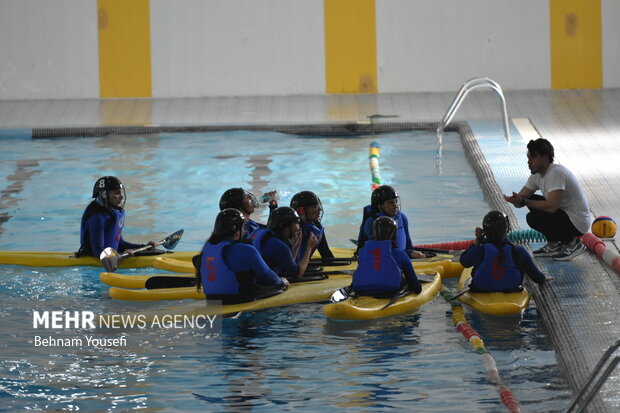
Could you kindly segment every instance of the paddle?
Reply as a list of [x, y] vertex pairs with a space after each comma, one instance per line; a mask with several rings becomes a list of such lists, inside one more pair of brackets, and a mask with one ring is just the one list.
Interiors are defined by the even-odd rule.
[[[100, 254], [100, 259], [103, 266], [107, 272], [112, 272], [117, 269], [121, 261], [130, 256], [132, 254], [124, 253], [119, 255], [117, 251], [110, 247], [106, 247]], [[170, 250], [174, 249], [182, 237], [184, 230], [182, 229], [169, 235], [165, 238], [157, 242], [155, 246], [163, 245], [166, 249]], [[144, 251], [151, 248], [151, 244], [134, 250], [133, 253]]]
[[[184, 276], [164, 276], [158, 275], [149, 277], [145, 283], [145, 288], [148, 289], [175, 288], [190, 287], [196, 285], [196, 278], [193, 276], [182, 277]], [[329, 275], [344, 274], [352, 275], [355, 270], [344, 270], [342, 271], [326, 271], [308, 272], [301, 278], [293, 278], [289, 279], [289, 282], [296, 283], [300, 282], [319, 281], [328, 277]]]
[[410, 293], [408, 286], [405, 286], [394, 294], [388, 303], [383, 307], [379, 310], [383, 310], [387, 308], [393, 304], [399, 299], [405, 296]]
[[309, 260], [309, 263], [314, 264], [318, 264], [328, 266], [350, 265], [353, 262], [357, 262], [359, 258], [355, 257], [347, 257], [343, 258], [337, 257], [332, 258], [313, 258]]
[[162, 276], [152, 276], [147, 279], [145, 283], [145, 288], [148, 289], [174, 288], [191, 287], [196, 286], [196, 277]]
[[469, 287], [466, 288], [454, 294], [452, 297], [448, 299], [448, 302], [450, 302], [458, 298], [468, 292], [469, 292]]
[[466, 293], [470, 291], [471, 283], [471, 279], [472, 281], [471, 277], [468, 281], [466, 286], [461, 290], [456, 293], [450, 298], [446, 301], [450, 302], [458, 298]]
[[[393, 304], [399, 299], [409, 294], [410, 292], [408, 286], [404, 286], [404, 287], [395, 293], [390, 300], [385, 306], [380, 309], [383, 310], [387, 308]], [[425, 274], [417, 274], [418, 280], [422, 283], [428, 283], [433, 281], [435, 275]]]
[[[455, 256], [459, 255], [464, 251], [458, 250], [447, 250], [443, 249], [427, 248], [423, 247], [413, 246], [413, 250], [419, 251], [422, 252], [427, 252], [436, 254], [440, 254], [455, 255]], [[358, 245], [358, 244], [357, 240], [353, 239], [349, 239], [353, 244]], [[427, 256], [427, 258], [430, 258], [435, 255], [430, 255], [432, 256]], [[357, 258], [354, 259], [357, 260]]]

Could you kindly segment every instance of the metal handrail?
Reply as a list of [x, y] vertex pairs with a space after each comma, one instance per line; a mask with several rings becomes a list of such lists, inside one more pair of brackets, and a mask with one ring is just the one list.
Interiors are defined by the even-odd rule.
[[[568, 413], [573, 411], [580, 412], [584, 411], [593, 398], [604, 384], [620, 361], [620, 356], [617, 356], [612, 359], [604, 371], [600, 371], [603, 366], [620, 346], [620, 339], [617, 342], [608, 348], [592, 371], [579, 393], [566, 411]], [[600, 376], [589, 391], [589, 392], [581, 404], [579, 399], [583, 398], [591, 384], [600, 372]], [[578, 403], [581, 406], [576, 410]]]
[[464, 99], [470, 91], [481, 88], [491, 88], [497, 93], [501, 101], [502, 105], [503, 123], [506, 140], [510, 142], [511, 140], [505, 99], [500, 85], [491, 79], [487, 78], [475, 78], [466, 82], [461, 88], [454, 99], [451, 105], [437, 129], [437, 134], [440, 151], [441, 153], [443, 132], [454, 116]]

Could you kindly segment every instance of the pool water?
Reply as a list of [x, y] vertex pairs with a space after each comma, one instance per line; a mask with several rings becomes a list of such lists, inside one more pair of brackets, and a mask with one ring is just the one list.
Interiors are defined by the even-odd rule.
[[[413, 313], [369, 322], [335, 323], [324, 319], [320, 303], [290, 306], [219, 320], [218, 330], [182, 328], [34, 330], [32, 311], [87, 310], [99, 314], [127, 314], [158, 307], [164, 304], [113, 301], [98, 278], [100, 268], [36, 268], [0, 265], [0, 411], [38, 410], [97, 411], [144, 409], [174, 411], [387, 411], [505, 411], [494, 386], [487, 381], [481, 359], [452, 324], [450, 306], [440, 297]], [[414, 244], [470, 239], [488, 209], [456, 134], [445, 135], [441, 170], [435, 165], [436, 143], [433, 133], [413, 132], [351, 138], [324, 138], [295, 136], [269, 132], [228, 132], [222, 133], [145, 136], [113, 136], [89, 139], [5, 140], [0, 158], [0, 250], [76, 251], [79, 239], [79, 221], [97, 177], [116, 174], [127, 187], [125, 239], [136, 242], [159, 239], [181, 227], [186, 230], [177, 250], [199, 250], [211, 231], [222, 191], [239, 185], [258, 195], [273, 189], [281, 192], [281, 205], [286, 205], [295, 191], [312, 190], [322, 198], [327, 239], [332, 246], [352, 248], [350, 238], [356, 238], [363, 206], [370, 201], [368, 146], [374, 139], [381, 144], [380, 170], [384, 183], [395, 185], [410, 223]], [[498, 320], [467, 312], [467, 317], [497, 361], [499, 372], [525, 411], [563, 411], [570, 402], [570, 392], [558, 370], [553, 349], [544, 334], [533, 303], [520, 320]], [[47, 337], [126, 338], [126, 345], [113, 347], [82, 346], [64, 347], [35, 346], [36, 335]], [[267, 211], [263, 208], [252, 218], [265, 223]], [[135, 274], [153, 273], [152, 269], [123, 270]]]

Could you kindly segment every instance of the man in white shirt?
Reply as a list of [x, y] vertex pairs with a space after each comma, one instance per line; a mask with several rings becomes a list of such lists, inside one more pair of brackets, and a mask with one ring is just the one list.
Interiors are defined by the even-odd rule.
[[[527, 149], [528, 166], [532, 174], [528, 179], [525, 185], [518, 194], [513, 192], [511, 196], [504, 195], [505, 200], [518, 208], [526, 206], [531, 210], [526, 217], [529, 226], [545, 235], [548, 242], [544, 247], [533, 252], [533, 256], [550, 256], [555, 260], [565, 261], [571, 259], [584, 252], [586, 248], [581, 242], [579, 237], [589, 230], [591, 221], [588, 203], [584, 193], [572, 172], [562, 165], [554, 163], [554, 148], [548, 140], [541, 138], [528, 142]], [[542, 191], [542, 196], [533, 194], [538, 190]]]

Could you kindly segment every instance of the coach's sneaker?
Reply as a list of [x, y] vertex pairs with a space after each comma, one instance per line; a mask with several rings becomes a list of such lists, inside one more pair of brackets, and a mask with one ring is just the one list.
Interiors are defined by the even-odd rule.
[[562, 243], [559, 241], [554, 241], [552, 242], [548, 242], [546, 245], [532, 253], [536, 257], [545, 257], [557, 255], [561, 251], [562, 247]]
[[552, 256], [553, 260], [560, 261], [567, 261], [581, 254], [586, 251], [586, 245], [582, 244], [579, 238], [576, 238], [568, 243], [562, 245], [561, 251], [557, 254]]

